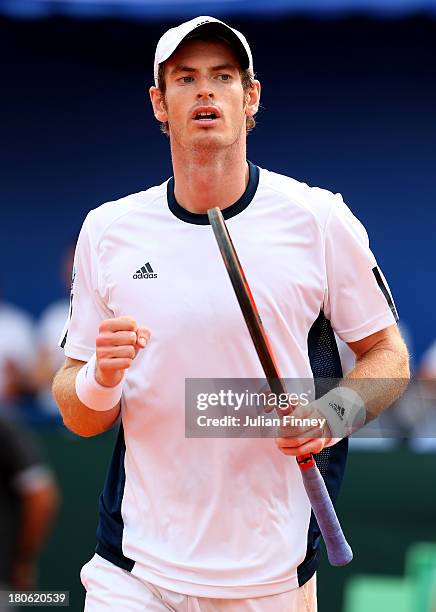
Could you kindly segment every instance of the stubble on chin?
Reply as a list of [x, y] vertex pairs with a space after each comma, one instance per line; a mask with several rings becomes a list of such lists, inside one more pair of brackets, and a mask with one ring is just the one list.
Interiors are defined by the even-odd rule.
[[184, 135], [178, 130], [172, 130], [170, 125], [170, 139], [178, 149], [183, 150], [188, 153], [201, 156], [214, 154], [224, 150], [228, 150], [237, 147], [240, 141], [246, 139], [245, 123], [240, 126], [239, 130], [235, 130], [234, 133], [226, 137], [223, 133], [214, 133], [213, 129], [198, 134]]

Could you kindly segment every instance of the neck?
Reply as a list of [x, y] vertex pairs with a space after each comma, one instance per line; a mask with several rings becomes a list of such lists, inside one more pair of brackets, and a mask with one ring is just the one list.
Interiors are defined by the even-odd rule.
[[225, 150], [193, 151], [188, 152], [184, 151], [181, 156], [172, 145], [172, 157], [175, 185], [175, 197], [180, 206], [193, 213], [204, 213], [210, 208], [217, 206], [222, 210], [235, 203], [243, 194], [247, 186], [249, 178], [249, 171], [246, 159], [246, 148], [242, 146], [240, 151]]

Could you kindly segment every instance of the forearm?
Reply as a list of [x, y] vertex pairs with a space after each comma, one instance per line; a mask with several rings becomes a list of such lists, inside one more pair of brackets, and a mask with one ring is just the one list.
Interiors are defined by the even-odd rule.
[[302, 416], [323, 417], [321, 428], [299, 428], [298, 432], [288, 433], [287, 428], [281, 428], [276, 443], [281, 452], [287, 455], [300, 455], [320, 452], [326, 445], [330, 445], [358, 430], [366, 423], [377, 417], [397, 399], [406, 388], [410, 377], [408, 351], [396, 325], [391, 326], [362, 339], [348, 344], [356, 356], [356, 365], [337, 386], [315, 401], [306, 409], [307, 414], [303, 411]]
[[120, 401], [112, 409], [104, 411], [93, 410], [84, 405], [78, 398], [75, 387], [76, 377], [81, 365], [77, 366], [65, 367], [60, 370], [55, 377], [53, 384], [53, 394], [57, 403], [65, 425], [69, 429], [80, 436], [89, 437], [97, 435], [109, 429], [114, 424], [120, 412]]
[[376, 418], [387, 408], [398, 399], [407, 387], [410, 377], [408, 351], [399, 333], [398, 337], [374, 346], [368, 351], [357, 358], [355, 366], [341, 382], [341, 386], [348, 386], [355, 390], [364, 401], [366, 412], [366, 423]]

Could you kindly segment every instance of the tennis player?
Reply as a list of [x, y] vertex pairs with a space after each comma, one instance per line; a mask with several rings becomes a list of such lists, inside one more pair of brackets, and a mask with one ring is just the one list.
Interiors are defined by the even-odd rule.
[[[254, 77], [251, 49], [242, 34], [214, 18], [201, 16], [167, 31], [157, 45], [154, 67], [155, 85], [149, 90], [154, 114], [169, 137], [174, 176], [160, 185], [103, 205], [87, 214], [77, 242], [70, 315], [62, 338], [67, 360], [55, 379], [54, 392], [66, 426], [81, 436], [93, 436], [110, 428], [121, 415], [118, 437], [100, 503], [96, 555], [82, 568], [81, 579], [87, 591], [86, 611], [142, 611], [313, 612], [316, 608], [316, 573], [320, 539], [296, 461], [286, 456], [316, 451], [332, 499], [336, 498], [347, 453], [347, 438], [332, 444], [333, 416], [328, 417], [330, 437], [297, 435], [276, 439], [185, 438], [185, 378], [262, 378], [262, 370], [231, 287], [208, 222], [207, 209], [220, 206], [239, 253], [284, 377], [341, 376], [339, 356], [334, 344], [334, 332], [354, 350], [357, 364], [345, 380], [362, 377], [408, 378], [407, 351], [397, 329], [395, 306], [368, 244], [366, 232], [339, 196], [268, 171], [246, 160], [246, 139], [259, 106], [260, 84]], [[374, 418], [394, 397], [395, 391], [373, 404], [365, 419]], [[353, 421], [355, 407], [343, 406], [345, 420]]]

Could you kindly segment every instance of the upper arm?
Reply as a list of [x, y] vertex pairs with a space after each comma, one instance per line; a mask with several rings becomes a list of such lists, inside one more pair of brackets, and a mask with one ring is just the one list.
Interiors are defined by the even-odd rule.
[[62, 367], [63, 370], [65, 370], [76, 367], [79, 368], [83, 366], [87, 362], [76, 359], [68, 357], [66, 357], [65, 361]]
[[347, 343], [358, 359], [372, 350], [381, 348], [392, 351], [399, 354], [407, 354], [407, 349], [403, 339], [402, 338], [399, 329], [397, 325], [391, 325], [379, 331], [369, 335], [357, 341]]
[[66, 356], [64, 363], [61, 367], [57, 372], [53, 380], [53, 389], [56, 387], [60, 380], [64, 380], [64, 374], [66, 375], [68, 371], [68, 379], [71, 370], [75, 370], [76, 375], [79, 370], [87, 362], [71, 358]]

